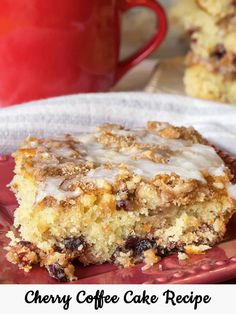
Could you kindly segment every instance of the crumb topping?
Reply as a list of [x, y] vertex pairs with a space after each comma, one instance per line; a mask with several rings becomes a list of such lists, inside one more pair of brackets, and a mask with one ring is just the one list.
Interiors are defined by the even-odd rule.
[[[161, 207], [167, 205], [174, 201], [183, 205], [197, 200], [202, 201], [214, 194], [214, 189], [219, 191], [219, 186], [227, 184], [227, 171], [222, 160], [194, 128], [177, 127], [167, 123], [153, 121], [148, 123], [146, 128], [130, 130], [120, 125], [104, 124], [96, 132], [76, 134], [76, 136], [68, 135], [61, 137], [46, 139], [38, 139], [34, 137], [28, 137], [22, 146], [15, 155], [16, 161], [21, 158], [21, 170], [33, 176], [38, 183], [36, 202], [48, 201], [52, 198], [59, 202], [80, 197], [84, 193], [91, 191], [116, 191], [117, 209], [128, 209], [148, 202], [146, 191], [154, 193]], [[211, 190], [208, 186], [211, 177], [221, 177], [220, 183], [213, 180]], [[148, 204], [153, 208], [158, 205]]]

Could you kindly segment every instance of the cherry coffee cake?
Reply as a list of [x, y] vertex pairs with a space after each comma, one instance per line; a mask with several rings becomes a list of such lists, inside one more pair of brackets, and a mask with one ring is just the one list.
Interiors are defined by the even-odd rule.
[[125, 267], [129, 267], [137, 263], [145, 263], [144, 270], [159, 262], [160, 257], [174, 252], [196, 254], [204, 252], [223, 238], [227, 223], [236, 210], [236, 187], [230, 183], [231, 177], [230, 171], [212, 147], [211, 147], [194, 128], [177, 127], [167, 123], [149, 122], [146, 128], [129, 130], [120, 125], [106, 124], [91, 132], [54, 138], [41, 139], [29, 136], [14, 155], [16, 164], [15, 175], [10, 187], [15, 193], [19, 203], [14, 215], [14, 228], [7, 233], [11, 241], [7, 249], [7, 257], [10, 262], [17, 264], [19, 268], [27, 272], [36, 264], [46, 268], [51, 276], [61, 281], [76, 280], [74, 263], [79, 262], [85, 265], [109, 262]]
[[192, 11], [188, 16], [184, 17], [185, 22], [185, 26], [191, 38], [191, 49], [186, 60], [187, 66], [184, 80], [187, 94], [197, 97], [213, 100], [221, 101], [236, 104], [236, 0], [195, 0], [198, 9]]

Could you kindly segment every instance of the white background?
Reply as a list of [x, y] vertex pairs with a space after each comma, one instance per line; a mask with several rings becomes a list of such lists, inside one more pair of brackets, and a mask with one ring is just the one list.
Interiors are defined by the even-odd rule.
[[[98, 286], [91, 285], [0, 285], [0, 291], [1, 313], [22, 313], [27, 314], [58, 313], [56, 314], [65, 313], [110, 313], [129, 313], [133, 314], [144, 313], [173, 313], [177, 314], [192, 313], [219, 313], [222, 311], [233, 310], [235, 307], [235, 285], [177, 285], [173, 286], [167, 285], [97, 285]], [[90, 304], [78, 304], [76, 301], [76, 295], [81, 290], [86, 290], [87, 294], [94, 294], [99, 289], [104, 289], [105, 293], [111, 295], [116, 294], [120, 297], [120, 301], [116, 304], [104, 304], [103, 308], [95, 311], [94, 307], [94, 303]], [[70, 294], [73, 298], [70, 303], [69, 310], [63, 310], [63, 304], [28, 304], [24, 302], [25, 294], [30, 290], [39, 290], [41, 295], [50, 294], [55, 296], [58, 294], [61, 296]], [[161, 295], [168, 289], [174, 291], [176, 295], [179, 294], [183, 295], [190, 294], [192, 290], [195, 295], [209, 295], [211, 299], [210, 303], [206, 304], [203, 303], [199, 304], [197, 310], [193, 310], [193, 304], [179, 304], [175, 306], [169, 304], [165, 304], [165, 298]], [[128, 290], [133, 290], [135, 294], [141, 294], [146, 289], [149, 295], [156, 294], [159, 298], [158, 302], [152, 305], [140, 304], [125, 304], [123, 301], [123, 295]]]

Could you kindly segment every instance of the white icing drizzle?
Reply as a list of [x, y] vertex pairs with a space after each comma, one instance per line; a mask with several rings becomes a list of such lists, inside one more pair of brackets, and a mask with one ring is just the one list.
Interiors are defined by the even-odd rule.
[[122, 153], [116, 151], [111, 149], [109, 150], [105, 149], [98, 143], [92, 143], [87, 145], [80, 148], [86, 150], [86, 155], [84, 158], [87, 160], [95, 162], [100, 164], [113, 162], [120, 163], [125, 162], [129, 162], [131, 158], [131, 156], [130, 152]]
[[228, 194], [232, 199], [236, 201], [236, 187], [235, 183], [234, 185], [232, 184], [228, 184], [227, 189]]
[[140, 137], [137, 138], [137, 143], [146, 144], [164, 145], [168, 146], [171, 150], [175, 151], [176, 150], [181, 149], [185, 146], [186, 146], [188, 142], [180, 140], [178, 140], [168, 139], [168, 140], [156, 135], [147, 133], [144, 136]]
[[140, 133], [142, 136], [143, 130], [140, 130], [132, 131], [121, 129], [117, 129], [119, 130], [112, 130], [112, 133], [117, 135], [120, 136], [136, 136]]
[[93, 169], [88, 172], [86, 176], [86, 179], [99, 180], [105, 180], [109, 182], [110, 183], [114, 183], [115, 179], [115, 176], [119, 174], [119, 173], [118, 169], [114, 168], [110, 169], [107, 169], [101, 166], [102, 167], [98, 167], [95, 169]]
[[[220, 176], [224, 174], [225, 168], [224, 164], [213, 148], [206, 145], [198, 144], [193, 144], [189, 141], [168, 139], [162, 137], [151, 133], [144, 129], [137, 129], [132, 131], [120, 130], [112, 130], [111, 132], [120, 136], [134, 136], [137, 143], [160, 145], [169, 149], [174, 152], [167, 163], [157, 163], [147, 159], [142, 159], [134, 160], [134, 155], [140, 151], [135, 147], [122, 149], [122, 151], [118, 151], [113, 148], [106, 149], [101, 144], [97, 142], [96, 138], [100, 133], [83, 133], [70, 138], [74, 143], [73, 149], [66, 145], [55, 147], [51, 149], [52, 158], [44, 163], [50, 166], [50, 161], [55, 164], [55, 157], [62, 157], [70, 159], [76, 151], [81, 155], [72, 162], [78, 164], [84, 161], [92, 161], [97, 167], [89, 171], [86, 175], [81, 177], [81, 180], [99, 181], [105, 180], [113, 184], [116, 176], [119, 172], [119, 165], [125, 163], [128, 170], [152, 180], [156, 175], [165, 174], [169, 175], [174, 173], [185, 179], [194, 179], [205, 182], [203, 171], [215, 176]], [[42, 200], [47, 196], [52, 196], [59, 201], [63, 199], [80, 196], [81, 192], [79, 188], [72, 192], [63, 190], [61, 187], [64, 177], [48, 177], [45, 182], [40, 184], [36, 201], [38, 202]], [[235, 186], [229, 186], [228, 191], [236, 200], [236, 190]], [[110, 169], [104, 167], [104, 163], [117, 163]], [[64, 141], [60, 136], [59, 141]], [[65, 144], [67, 139], [64, 138]]]
[[79, 196], [81, 193], [81, 189], [79, 188], [72, 192], [70, 191], [65, 191], [60, 188], [60, 186], [64, 180], [64, 178], [60, 177], [48, 177], [46, 181], [41, 183], [38, 189], [38, 192], [36, 198], [36, 202], [38, 202], [42, 201], [45, 197], [50, 196], [54, 197], [58, 202], [67, 198], [73, 198]]
[[[168, 174], [175, 173], [184, 179], [194, 179], [202, 181], [205, 181], [201, 171], [207, 171], [213, 175], [223, 175], [224, 171], [224, 166], [223, 162], [215, 152], [214, 149], [208, 146], [199, 144], [194, 144], [191, 146], [184, 147], [182, 143], [182, 151], [176, 156], [170, 157], [169, 162], [166, 164], [156, 163], [147, 159], [137, 160], [132, 160], [133, 152], [130, 151], [118, 152], [114, 150], [110, 150], [104, 149], [99, 143], [93, 143], [83, 146], [83, 150], [88, 150], [85, 159], [101, 164], [109, 162], [122, 163], [127, 163], [130, 170], [133, 170], [137, 174], [141, 175], [150, 179], [159, 174]], [[164, 144], [170, 144], [167, 146], [172, 148], [173, 142], [169, 143], [167, 140]], [[107, 179], [105, 175], [103, 179]]]
[[60, 147], [62, 148], [57, 148], [53, 150], [53, 154], [57, 157], [70, 158], [75, 153], [74, 150], [71, 149], [67, 147]]

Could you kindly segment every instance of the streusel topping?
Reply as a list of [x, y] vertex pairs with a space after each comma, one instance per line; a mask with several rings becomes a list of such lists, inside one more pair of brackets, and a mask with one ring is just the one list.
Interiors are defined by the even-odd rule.
[[136, 185], [142, 180], [155, 186], [159, 178], [166, 175], [179, 180], [183, 189], [187, 186], [196, 186], [192, 183], [196, 181], [204, 185], [208, 176], [220, 177], [225, 175], [226, 169], [223, 162], [211, 146], [206, 145], [205, 140], [192, 128], [179, 127], [173, 126], [168, 123], [154, 122], [149, 122], [147, 128], [130, 130], [118, 125], [107, 124], [102, 126], [94, 132], [79, 134], [75, 136], [67, 135], [62, 137], [47, 139], [37, 139], [33, 137], [28, 138], [21, 149], [27, 159], [27, 165], [31, 163], [30, 171], [40, 182], [37, 194], [37, 203], [50, 195], [60, 201], [64, 199], [77, 197], [82, 194], [85, 190], [117, 186], [117, 182], [134, 180]]

